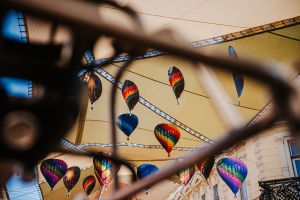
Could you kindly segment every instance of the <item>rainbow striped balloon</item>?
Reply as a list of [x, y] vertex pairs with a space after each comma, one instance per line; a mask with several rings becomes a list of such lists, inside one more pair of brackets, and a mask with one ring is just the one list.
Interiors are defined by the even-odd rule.
[[67, 164], [62, 160], [58, 159], [49, 159], [45, 160], [41, 163], [40, 168], [42, 174], [45, 178], [49, 185], [52, 191], [54, 186], [56, 185], [65, 174], [67, 172], [68, 168]]
[[183, 75], [182, 74], [180, 70], [174, 66], [170, 66], [168, 70], [168, 78], [171, 86], [175, 95], [177, 100], [177, 104], [179, 104], [178, 99], [181, 95], [184, 89], [185, 84]]
[[124, 98], [131, 113], [131, 112], [137, 103], [139, 99], [139, 91], [137, 87], [133, 82], [129, 80], [125, 80], [122, 87], [122, 94]]
[[101, 187], [103, 187], [103, 183], [101, 178], [96, 169], [94, 167], [94, 172]]
[[200, 172], [205, 178], [207, 180], [209, 176], [214, 165], [215, 160], [215, 156], [212, 156], [207, 159], [201, 162], [197, 163], [197, 166]]
[[164, 148], [168, 154], [168, 157], [170, 157], [170, 153], [178, 141], [180, 137], [180, 132], [178, 128], [174, 125], [170, 124], [166, 124], [162, 123], [162, 124], [157, 125], [154, 130], [154, 133], [157, 139]]
[[85, 191], [88, 197], [94, 188], [96, 183], [95, 178], [93, 175], [89, 175], [91, 176], [86, 176], [88, 177], [84, 178], [83, 183], [83, 188]]
[[236, 195], [247, 175], [248, 171], [246, 164], [241, 161], [241, 160], [234, 158], [224, 158], [220, 159], [217, 165], [217, 171], [220, 176], [229, 187], [235, 195]]
[[[107, 187], [113, 177], [112, 170], [113, 170], [112, 167], [113, 163], [112, 160], [106, 159], [107, 158], [102, 158], [102, 155], [106, 156], [110, 156], [111, 154], [107, 152], [100, 152], [96, 155], [94, 156], [93, 161], [94, 167], [97, 172], [99, 176], [102, 181], [104, 187]], [[116, 168], [117, 173], [118, 172], [120, 168], [120, 164], [115, 164]]]
[[182, 170], [181, 170], [177, 173], [176, 173], [178, 177], [179, 177], [181, 181], [184, 185], [185, 187], [191, 179], [195, 171], [195, 168], [193, 164], [192, 166], [185, 168]]

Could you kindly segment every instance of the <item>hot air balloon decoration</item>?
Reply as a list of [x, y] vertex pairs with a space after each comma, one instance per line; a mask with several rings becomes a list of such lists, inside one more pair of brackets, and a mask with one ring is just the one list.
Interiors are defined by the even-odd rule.
[[164, 124], [164, 123], [156, 126], [154, 130], [154, 133], [157, 139], [166, 151], [168, 153], [168, 157], [170, 157], [170, 152], [171, 152], [178, 141], [180, 137], [180, 132], [178, 128], [174, 125], [170, 124]]
[[248, 173], [247, 165], [240, 160], [235, 158], [223, 158], [218, 161], [217, 166], [217, 171], [220, 176], [229, 187], [235, 195], [238, 191], [242, 185], [243, 181], [245, 180]]
[[195, 170], [195, 168], [193, 164], [192, 166], [188, 167], [185, 168], [176, 173], [179, 178], [184, 185], [185, 187], [188, 184], [194, 174]]
[[[150, 164], [144, 164], [140, 165], [137, 169], [137, 175], [140, 180], [144, 179], [153, 175], [157, 173], [159, 169], [154, 165]], [[147, 187], [149, 188], [146, 188], [146, 194], [148, 194], [148, 192], [151, 187]]]
[[88, 71], [84, 73], [81, 77], [81, 81], [87, 86], [87, 93], [91, 103], [91, 109], [93, 110], [94, 103], [98, 100], [102, 93], [102, 84], [100, 78], [95, 74], [93, 70], [88, 70]]
[[103, 193], [105, 188], [101, 178], [99, 174], [96, 169], [95, 167], [94, 170], [96, 176], [101, 188], [100, 195], [99, 199], [101, 199]]
[[198, 163], [197, 162], [197, 166], [200, 172], [204, 177], [207, 180], [208, 179], [214, 165], [215, 160], [215, 156], [212, 156], [208, 158], [203, 161], [202, 161]]
[[103, 183], [101, 178], [96, 169], [94, 167], [94, 172], [101, 187], [103, 187]]
[[54, 187], [66, 173], [68, 168], [66, 163], [62, 160], [58, 159], [49, 159], [45, 160], [41, 163], [40, 168], [42, 174], [45, 178], [49, 185], [52, 191]]
[[95, 186], [96, 182], [95, 177], [92, 175], [85, 177], [83, 181], [83, 188], [87, 195], [88, 196], [90, 195]]
[[129, 137], [131, 134], [136, 128], [138, 124], [138, 117], [136, 115], [132, 114], [123, 114], [119, 116], [116, 123], [119, 129], [127, 136], [127, 140], [129, 140]]
[[100, 157], [103, 155], [106, 156], [110, 156], [111, 154], [107, 152], [99, 152], [94, 156], [93, 161], [95, 171], [97, 172], [101, 180], [103, 185], [100, 195], [100, 199], [102, 195], [104, 190], [109, 184], [113, 177], [113, 164], [114, 164], [116, 172], [117, 173], [121, 167], [119, 163], [113, 163], [112, 160]]
[[[113, 162], [111, 160], [104, 158], [101, 157], [101, 155], [110, 156], [111, 154], [107, 152], [99, 152], [94, 156], [93, 161], [94, 167], [98, 174], [102, 182], [104, 187], [107, 187], [113, 177], [112, 171], [113, 166]], [[115, 165], [116, 172], [118, 172], [120, 168], [120, 164], [115, 163], [114, 165]]]
[[64, 184], [68, 191], [68, 197], [70, 197], [70, 193], [72, 189], [76, 184], [78, 181], [80, 177], [80, 168], [76, 166], [72, 166], [74, 167], [70, 167], [65, 174], [63, 178], [63, 180]]
[[178, 100], [182, 93], [184, 89], [185, 84], [183, 75], [182, 74], [180, 70], [174, 66], [170, 66], [168, 70], [168, 78], [171, 86], [175, 95], [177, 102], [178, 105], [179, 103], [179, 101]]
[[131, 110], [133, 110], [133, 109], [137, 103], [139, 99], [139, 91], [136, 85], [136, 84], [129, 80], [125, 80], [122, 87], [122, 94], [131, 114]]
[[[240, 98], [242, 94], [244, 86], [244, 76], [241, 74], [236, 72], [232, 72], [233, 77], [238, 97], [238, 105], [240, 105]], [[239, 61], [237, 60], [239, 60], [237, 55], [233, 47], [231, 46], [229, 46], [228, 49], [229, 58], [233, 60]]]

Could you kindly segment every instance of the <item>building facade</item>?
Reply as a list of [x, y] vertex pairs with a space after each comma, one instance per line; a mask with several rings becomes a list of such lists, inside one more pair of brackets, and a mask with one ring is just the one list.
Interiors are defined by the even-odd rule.
[[[271, 128], [261, 133], [238, 144], [225, 153], [217, 157], [213, 168], [209, 178], [207, 180], [197, 171], [187, 186], [183, 186], [182, 184], [175, 189], [166, 199], [171, 200], [219, 200], [217, 199], [228, 200], [234, 199], [243, 200], [269, 199], [264, 192], [264, 188], [260, 187], [261, 183], [272, 181], [272, 185], [279, 184], [281, 189], [289, 190], [291, 186], [288, 186], [288, 181], [290, 180], [299, 186], [299, 178], [293, 179], [293, 177], [299, 177], [300, 173], [300, 149], [295, 138], [291, 136], [284, 122], [278, 122]], [[220, 159], [226, 157], [231, 157], [239, 159], [247, 165], [248, 169], [248, 174], [241, 187], [235, 197], [233, 193], [219, 175], [216, 169], [216, 164]], [[268, 189], [274, 190], [270, 194], [280, 199], [282, 194], [283, 199], [289, 199], [289, 194], [294, 195], [290, 199], [300, 199], [299, 190], [295, 191], [279, 191], [279, 194], [276, 194], [276, 188], [269, 187]], [[270, 104], [252, 120], [250, 124], [254, 123], [265, 115], [271, 112], [271, 104]]]

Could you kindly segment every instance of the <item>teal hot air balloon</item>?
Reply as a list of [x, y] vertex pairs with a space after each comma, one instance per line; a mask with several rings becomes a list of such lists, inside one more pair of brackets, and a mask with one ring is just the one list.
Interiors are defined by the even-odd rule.
[[[234, 72], [232, 73], [234, 81], [234, 82], [236, 89], [238, 97], [238, 103], [240, 106], [240, 98], [242, 94], [244, 86], [244, 77], [243, 75], [239, 73]], [[231, 46], [229, 46], [228, 49], [229, 58], [233, 60], [239, 61], [237, 60], [239, 60], [237, 55], [233, 47]]]
[[238, 191], [242, 185], [242, 184], [246, 178], [248, 171], [246, 164], [241, 161], [241, 160], [234, 158], [223, 158], [218, 161], [218, 162], [216, 167], [217, 171], [220, 176], [229, 187], [235, 195]]
[[80, 172], [81, 174], [80, 168], [76, 166], [72, 166], [74, 167], [70, 167], [65, 174], [63, 178], [63, 180], [64, 184], [68, 191], [68, 197], [70, 197], [70, 193], [72, 189], [76, 184], [78, 181], [80, 177]]
[[178, 105], [179, 103], [179, 101], [178, 100], [182, 93], [184, 89], [185, 84], [183, 75], [182, 74], [180, 70], [174, 66], [170, 66], [168, 70], [168, 78], [171, 86], [175, 95], [177, 102]]
[[[144, 164], [140, 165], [137, 169], [137, 175], [140, 180], [144, 179], [153, 175], [156, 174], [159, 170], [155, 165], [149, 164]], [[147, 187], [149, 188], [146, 188], [146, 194], [148, 194], [148, 192], [151, 187]]]
[[127, 140], [129, 140], [129, 137], [131, 134], [136, 128], [138, 124], [138, 117], [136, 115], [132, 114], [123, 114], [119, 116], [116, 123], [119, 129], [127, 136]]
[[45, 160], [41, 163], [40, 168], [42, 174], [45, 178], [49, 185], [52, 191], [54, 186], [56, 185], [65, 174], [67, 171], [68, 167], [66, 163], [62, 160], [58, 159], [49, 159]]

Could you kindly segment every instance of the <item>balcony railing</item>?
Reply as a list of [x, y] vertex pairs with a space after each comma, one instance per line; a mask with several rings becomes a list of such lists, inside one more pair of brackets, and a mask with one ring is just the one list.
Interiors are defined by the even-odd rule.
[[262, 200], [288, 200], [286, 199], [300, 200], [300, 177], [295, 177], [293, 178], [281, 179], [266, 181], [259, 181], [259, 185], [261, 188], [261, 192], [262, 192], [259, 199]]

